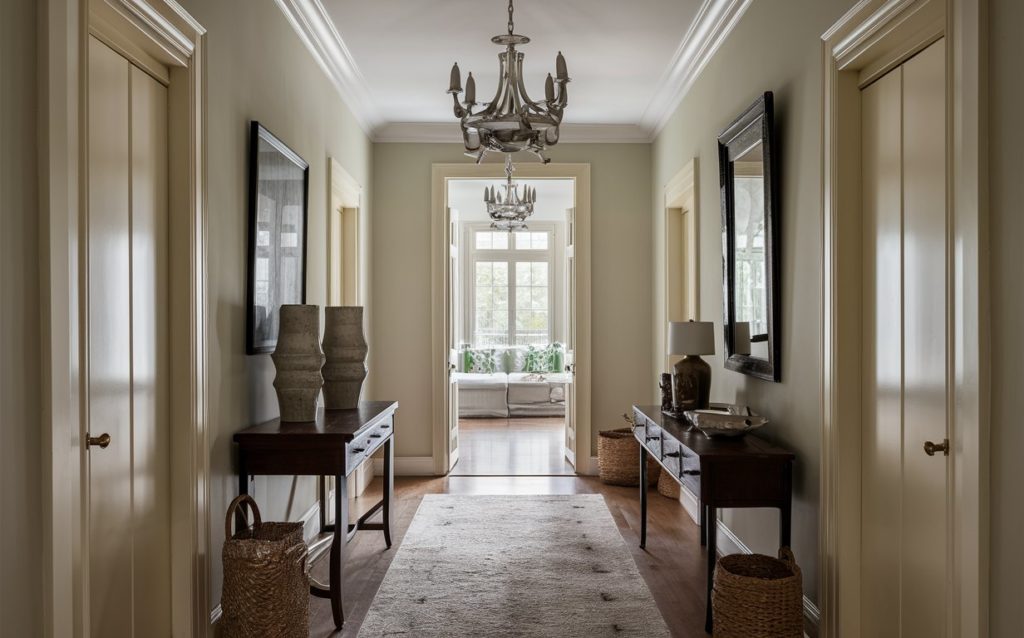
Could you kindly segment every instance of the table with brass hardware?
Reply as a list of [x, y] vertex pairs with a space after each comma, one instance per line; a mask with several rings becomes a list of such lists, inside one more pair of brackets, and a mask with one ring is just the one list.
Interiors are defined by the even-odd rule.
[[[386, 545], [390, 549], [394, 501], [394, 421], [398, 403], [393, 401], [359, 402], [357, 408], [349, 410], [319, 410], [315, 421], [300, 423], [283, 423], [277, 418], [235, 433], [233, 439], [238, 445], [239, 493], [249, 494], [253, 475], [310, 475], [319, 477], [320, 518], [319, 523], [321, 535], [330, 533], [329, 585], [325, 586], [310, 578], [310, 594], [330, 599], [335, 626], [340, 630], [344, 623], [342, 588], [346, 544], [358, 530], [382, 531]], [[384, 456], [383, 498], [353, 523], [349, 523], [347, 479], [360, 464], [383, 447]], [[327, 523], [326, 475], [335, 478], [333, 505], [334, 523]], [[382, 522], [369, 522], [379, 511], [382, 515]], [[315, 561], [320, 555], [315, 549], [310, 553]]]
[[633, 406], [634, 436], [640, 444], [640, 493], [641, 515], [640, 547], [645, 548], [647, 531], [647, 459], [653, 457], [667, 474], [695, 496], [699, 500], [701, 544], [707, 546], [708, 568], [707, 575], [706, 632], [712, 632], [712, 591], [714, 570], [717, 560], [717, 508], [775, 507], [780, 510], [780, 546], [789, 546], [791, 541], [792, 479], [793, 454], [751, 434], [736, 438], [709, 438], [686, 421], [663, 414], [659, 406]]

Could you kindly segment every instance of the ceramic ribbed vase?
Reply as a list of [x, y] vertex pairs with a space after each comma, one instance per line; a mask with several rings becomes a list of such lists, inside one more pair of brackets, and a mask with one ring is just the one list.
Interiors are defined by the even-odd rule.
[[315, 421], [318, 395], [324, 382], [321, 370], [325, 359], [319, 343], [319, 307], [315, 305], [282, 305], [280, 309], [280, 329], [276, 348], [271, 356], [276, 369], [274, 384], [278, 396], [281, 422], [300, 422]]
[[326, 363], [323, 369], [325, 405], [326, 409], [351, 409], [357, 407], [362, 384], [367, 374], [367, 370], [365, 362], [368, 350], [363, 330], [363, 307], [355, 306], [342, 306], [325, 308], [325, 329], [323, 348], [326, 358]]

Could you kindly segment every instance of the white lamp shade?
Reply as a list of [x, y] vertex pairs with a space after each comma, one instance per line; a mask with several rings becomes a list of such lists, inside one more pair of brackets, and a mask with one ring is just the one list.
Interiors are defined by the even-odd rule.
[[750, 322], [736, 322], [733, 326], [733, 351], [735, 354], [748, 355], [752, 354], [751, 353]]
[[710, 355], [715, 353], [713, 322], [702, 322], [689, 321], [685, 322], [668, 322], [667, 355]]

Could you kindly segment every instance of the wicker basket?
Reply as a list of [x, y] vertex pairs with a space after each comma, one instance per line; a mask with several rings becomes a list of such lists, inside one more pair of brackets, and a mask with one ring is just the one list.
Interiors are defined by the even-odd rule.
[[[233, 499], [227, 511], [225, 526], [225, 540], [222, 553], [224, 576], [222, 594], [222, 619], [223, 635], [228, 638], [272, 637], [279, 638], [305, 638], [308, 634], [309, 586], [307, 572], [307, 547], [304, 541], [302, 523], [263, 523], [254, 500], [246, 494]], [[244, 504], [252, 508], [254, 521], [252, 526], [231, 535], [231, 522], [237, 508]]]
[[[640, 478], [639, 465], [639, 456], [640, 448], [631, 428], [623, 428], [598, 432], [598, 456], [599, 476], [602, 482], [608, 484], [628, 486], [638, 486]], [[658, 482], [660, 467], [654, 457], [649, 457], [647, 466], [648, 484], [653, 485]]]
[[733, 554], [720, 559], [715, 570], [712, 603], [714, 638], [803, 638], [802, 580], [801, 572], [789, 547], [782, 547], [778, 559], [758, 554]]
[[670, 477], [670, 473], [662, 471], [659, 476], [657, 485], [657, 489], [660, 494], [671, 499], [678, 500], [680, 497], [680, 484]]

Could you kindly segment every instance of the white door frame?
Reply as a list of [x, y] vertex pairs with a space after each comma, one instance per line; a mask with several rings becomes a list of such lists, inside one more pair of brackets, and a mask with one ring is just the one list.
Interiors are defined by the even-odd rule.
[[859, 303], [861, 291], [860, 228], [860, 85], [883, 74], [939, 37], [947, 41], [947, 187], [948, 253], [953, 272], [948, 291], [953, 307], [949, 348], [953, 366], [949, 429], [952, 452], [949, 505], [951, 538], [947, 556], [936, 556], [952, 565], [950, 594], [944, 609], [954, 638], [988, 635], [988, 480], [985, 461], [988, 457], [988, 332], [984, 320], [987, 297], [985, 180], [981, 173], [984, 146], [984, 0], [861, 0], [823, 36], [823, 293], [821, 492], [819, 553], [822, 637], [857, 636], [860, 632], [860, 410]]
[[171, 368], [171, 431], [172, 601], [173, 635], [206, 637], [209, 629], [208, 560], [208, 489], [207, 392], [205, 124], [205, 30], [173, 0], [45, 0], [40, 28], [45, 65], [41, 103], [46, 105], [41, 181], [43, 330], [44, 334], [43, 388], [44, 400], [42, 474], [44, 501], [44, 636], [88, 636], [87, 466], [84, 374], [86, 351], [85, 249], [88, 176], [87, 145], [88, 35], [96, 26], [123, 39], [126, 54], [138, 53], [137, 59], [152, 59], [169, 68], [169, 125], [174, 132], [169, 141], [169, 200]]
[[[661, 353], [667, 352], [666, 343], [668, 321], [700, 320], [700, 260], [698, 236], [700, 227], [698, 158], [693, 158], [685, 164], [679, 172], [666, 183], [663, 189], [663, 215], [661, 229], [666, 268], [664, 274], [664, 309], [660, 325], [655, 325], [656, 352]], [[656, 361], [656, 378], [664, 371], [670, 369], [673, 357], [665, 355]], [[680, 262], [675, 264], [683, 272], [673, 273], [673, 261]], [[682, 305], [682, 314], [674, 310], [675, 305]]]
[[[363, 244], [362, 187], [334, 158], [328, 158], [329, 173], [327, 253], [329, 261], [326, 297], [330, 305], [361, 305], [365, 298], [362, 281], [364, 270], [362, 261], [366, 252]], [[334, 264], [335, 248], [340, 248], [341, 264]], [[341, 245], [336, 247], [331, 244], [340, 237]]]
[[[449, 227], [447, 198], [448, 181], [458, 179], [504, 179], [504, 164], [468, 164], [432, 164], [432, 223], [431, 246], [432, 307], [431, 311], [432, 357], [431, 374], [432, 380], [433, 458], [436, 475], [446, 474], [449, 466], [448, 457], [447, 422], [449, 410], [448, 379], [449, 352], [446, 344], [450, 317], [446, 301], [449, 275], [448, 245], [445, 240]], [[575, 363], [577, 474], [589, 474], [591, 451], [591, 326], [590, 165], [581, 163], [556, 163], [546, 164], [527, 163], [516, 165], [517, 175], [523, 179], [570, 179], [575, 181], [577, 287], [576, 294], [577, 341]]]

